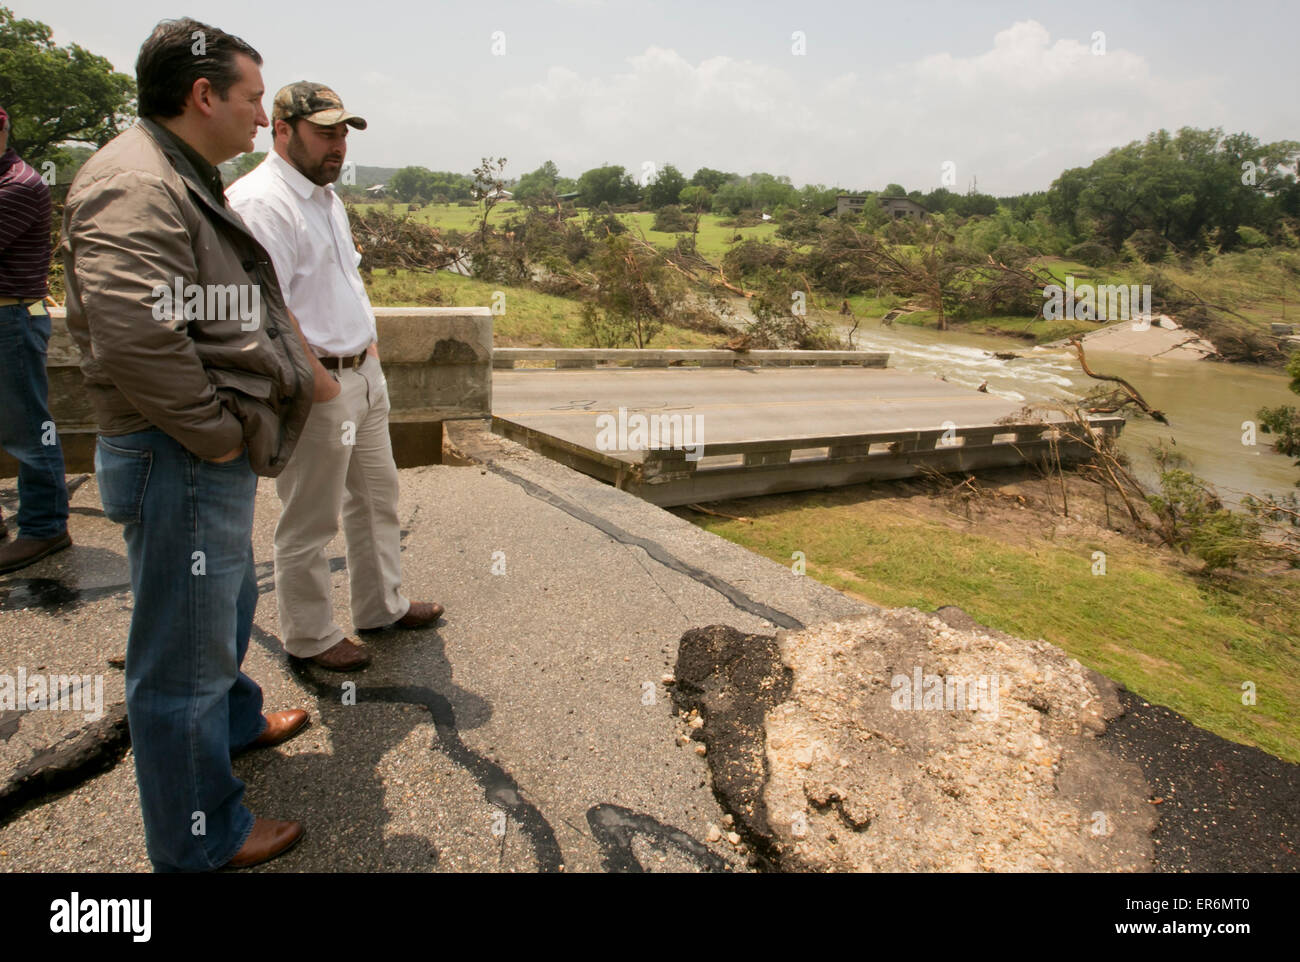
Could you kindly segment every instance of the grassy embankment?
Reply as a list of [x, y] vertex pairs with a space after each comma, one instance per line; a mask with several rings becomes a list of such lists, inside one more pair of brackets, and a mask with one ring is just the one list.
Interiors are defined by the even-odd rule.
[[[404, 271], [391, 272], [378, 270], [367, 282], [368, 292], [375, 306], [489, 306], [497, 289], [505, 292], [505, 313], [494, 318], [494, 342], [500, 347], [588, 347], [580, 332], [581, 306], [576, 300], [540, 293], [529, 289], [491, 284], [446, 272], [428, 275]], [[706, 257], [720, 259], [727, 249], [727, 241], [738, 232], [748, 237], [769, 235], [776, 229], [770, 224], [740, 229], [718, 226], [718, 218], [707, 214], [699, 231], [699, 248]], [[482, 216], [477, 208], [452, 205], [428, 205], [410, 215], [415, 219], [441, 229], [474, 230]], [[714, 348], [721, 338], [668, 323], [654, 338], [651, 346], [661, 349]], [[675, 235], [649, 230], [654, 215], [647, 213], [619, 215], [634, 230], [643, 229], [647, 240], [668, 250], [675, 243]], [[512, 204], [495, 207], [489, 220], [494, 224], [503, 223], [518, 211]], [[394, 204], [394, 214], [407, 213], [406, 204]], [[382, 205], [362, 204], [361, 209]]]
[[[995, 532], [969, 533], [890, 504], [865, 499], [862, 487], [749, 500], [722, 511], [745, 513], [753, 524], [696, 515], [691, 519], [706, 529], [788, 567], [796, 550], [806, 554], [806, 575], [880, 605], [933, 609], [945, 605], [958, 605], [983, 624], [1023, 638], [1044, 638], [1153, 703], [1169, 706], [1197, 724], [1234, 741], [1255, 745], [1290, 761], [1300, 761], [1300, 608], [1295, 602], [1296, 581], [1285, 577], [1210, 583], [1166, 552], [1112, 535], [1095, 540], [1031, 538], [1018, 543]], [[1258, 703], [1242, 705], [1242, 682], [1254, 682]], [[1093, 551], [1106, 553], [1106, 574], [1093, 575]]]
[[[559, 347], [578, 348], [591, 346], [581, 333], [581, 304], [576, 300], [546, 294], [520, 287], [506, 287], [447, 272], [424, 274], [415, 272], [379, 270], [366, 280], [367, 290], [374, 306], [492, 306], [496, 290], [505, 293], [504, 313], [493, 318], [493, 343], [499, 347]], [[719, 337], [672, 325], [665, 325], [652, 341], [653, 348], [708, 348], [716, 345]]]

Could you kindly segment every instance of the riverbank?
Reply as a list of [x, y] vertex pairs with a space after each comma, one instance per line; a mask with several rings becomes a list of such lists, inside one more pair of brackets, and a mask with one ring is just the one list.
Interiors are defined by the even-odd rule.
[[[1086, 351], [1096, 350], [1112, 354], [1123, 354], [1145, 358], [1164, 358], [1195, 361], [1219, 357], [1218, 350], [1211, 342], [1195, 332], [1184, 328], [1167, 315], [1159, 315], [1144, 323], [1126, 320], [1116, 322], [1082, 336], [1081, 341]], [[1064, 347], [1069, 342], [1057, 341], [1045, 346], [1050, 347]]]

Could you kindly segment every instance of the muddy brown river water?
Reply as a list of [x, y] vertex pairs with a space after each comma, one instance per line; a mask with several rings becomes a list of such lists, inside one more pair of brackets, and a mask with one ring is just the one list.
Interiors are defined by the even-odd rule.
[[[1190, 470], [1213, 483], [1225, 501], [1236, 504], [1244, 493], [1285, 493], [1294, 489], [1300, 468], [1272, 450], [1271, 436], [1257, 433], [1255, 445], [1242, 444], [1247, 422], [1256, 422], [1259, 407], [1289, 404], [1300, 408], [1300, 397], [1288, 390], [1288, 377], [1281, 371], [1237, 364], [1169, 358], [1149, 358], [1089, 350], [1089, 366], [1096, 372], [1121, 376], [1134, 385], [1154, 408], [1164, 411], [1170, 422], [1169, 426], [1131, 416], [1119, 443], [1146, 482], [1155, 481], [1155, 468], [1148, 449], [1162, 439], [1188, 458]], [[889, 367], [939, 376], [975, 388], [986, 381], [989, 393], [1027, 403], [1075, 399], [1100, 383], [1084, 376], [1072, 351], [1031, 346], [1020, 340], [900, 325], [891, 328], [874, 325], [859, 329], [854, 336], [855, 348], [891, 352]], [[994, 351], [1023, 355], [1007, 362], [991, 356]]]

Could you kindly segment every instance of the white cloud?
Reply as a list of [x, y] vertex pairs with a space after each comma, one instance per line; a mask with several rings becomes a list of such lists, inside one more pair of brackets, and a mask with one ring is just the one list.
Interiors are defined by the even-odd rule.
[[693, 65], [674, 50], [653, 46], [626, 61], [626, 69], [607, 75], [584, 75], [565, 67], [552, 67], [538, 82], [502, 91], [498, 115], [512, 143], [531, 145], [572, 175], [606, 160], [636, 170], [643, 160], [676, 163], [688, 174], [700, 164], [741, 171], [763, 170], [790, 175], [795, 182], [820, 181], [854, 187], [880, 187], [892, 180], [923, 191], [938, 186], [942, 162], [956, 162], [960, 190], [977, 174], [981, 189], [1001, 194], [1045, 187], [1064, 167], [1085, 164], [1101, 153], [1162, 126], [1207, 125], [1216, 114], [1212, 81], [1169, 83], [1145, 59], [1109, 38], [1105, 55], [1093, 55], [1091, 37], [1054, 39], [1040, 23], [1022, 20], [995, 34], [988, 49], [966, 58], [939, 52], [893, 68], [873, 69], [869, 63], [827, 78], [812, 57], [791, 57], [787, 66], [717, 55]]

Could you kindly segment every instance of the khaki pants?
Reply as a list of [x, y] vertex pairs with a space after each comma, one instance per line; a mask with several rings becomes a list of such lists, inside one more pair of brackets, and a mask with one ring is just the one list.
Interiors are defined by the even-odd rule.
[[401, 594], [400, 530], [397, 512], [399, 484], [388, 431], [389, 404], [386, 381], [377, 358], [368, 355], [361, 367], [336, 373], [342, 389], [335, 399], [314, 404], [301, 437], [276, 486], [283, 507], [275, 533], [275, 580], [282, 640], [290, 655], [304, 658], [325, 652], [346, 636], [333, 619], [330, 568], [324, 549], [336, 534], [341, 510], [346, 543], [353, 627], [360, 629], [383, 627], [405, 616], [411, 602]]

